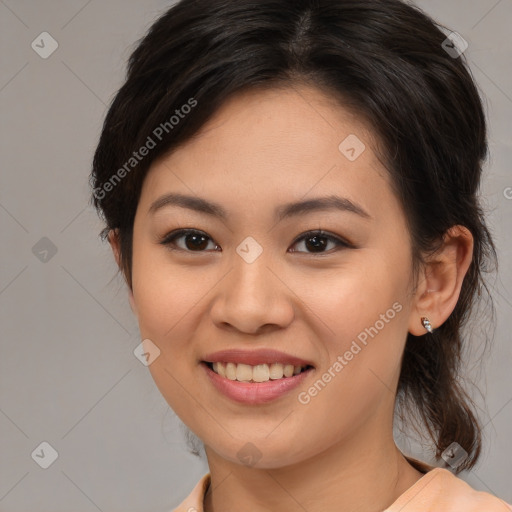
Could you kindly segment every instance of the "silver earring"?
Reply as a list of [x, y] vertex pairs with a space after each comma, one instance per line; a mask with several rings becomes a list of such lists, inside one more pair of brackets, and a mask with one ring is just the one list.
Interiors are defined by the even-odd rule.
[[433, 333], [434, 329], [431, 323], [427, 317], [421, 317], [421, 322], [423, 326], [429, 333]]

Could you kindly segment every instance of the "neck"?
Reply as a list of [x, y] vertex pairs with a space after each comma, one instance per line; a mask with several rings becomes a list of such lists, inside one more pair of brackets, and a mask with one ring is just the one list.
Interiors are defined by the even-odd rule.
[[375, 434], [379, 430], [374, 430], [372, 435], [359, 431], [357, 435], [331, 446], [327, 450], [299, 463], [284, 467], [264, 469], [245, 466], [223, 459], [206, 447], [211, 476], [211, 484], [204, 501], [205, 512], [226, 512], [242, 508], [254, 512], [267, 512], [272, 509], [287, 512], [302, 510], [309, 512], [331, 511], [356, 512], [378, 512], [387, 508], [423, 475], [409, 464], [396, 446], [391, 433], [386, 438]]

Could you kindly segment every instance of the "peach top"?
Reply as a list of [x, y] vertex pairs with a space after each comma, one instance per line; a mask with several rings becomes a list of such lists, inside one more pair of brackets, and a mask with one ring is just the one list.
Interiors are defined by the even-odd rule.
[[[512, 506], [491, 494], [475, 490], [469, 485], [446, 469], [440, 468], [434, 468], [429, 471], [404, 493], [389, 507], [384, 512], [512, 512]], [[208, 473], [201, 478], [187, 498], [176, 508], [171, 512], [204, 512], [203, 503], [205, 494], [210, 484], [210, 474]]]

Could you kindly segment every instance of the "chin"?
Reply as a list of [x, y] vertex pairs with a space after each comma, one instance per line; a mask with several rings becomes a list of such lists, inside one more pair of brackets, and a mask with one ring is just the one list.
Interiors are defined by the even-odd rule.
[[[244, 441], [236, 440], [238, 441], [229, 440], [227, 446], [215, 448], [215, 444], [206, 445], [211, 449], [219, 456], [233, 463], [250, 468], [259, 469], [273, 469], [282, 468], [300, 463], [309, 457], [304, 453], [293, 453], [293, 447], [288, 443], [284, 442], [285, 437], [280, 441], [275, 439], [272, 443], [264, 439], [259, 440], [255, 438], [251, 441], [248, 435]], [[233, 445], [241, 447], [233, 451]]]

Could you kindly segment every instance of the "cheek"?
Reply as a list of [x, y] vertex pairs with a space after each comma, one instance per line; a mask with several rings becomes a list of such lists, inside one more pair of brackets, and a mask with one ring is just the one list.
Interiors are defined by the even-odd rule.
[[162, 340], [173, 336], [174, 326], [189, 312], [198, 299], [199, 288], [196, 284], [201, 278], [197, 274], [197, 269], [184, 270], [183, 266], [179, 267], [171, 264], [169, 255], [160, 247], [153, 247], [147, 240], [134, 245], [133, 262], [133, 291], [134, 299], [137, 309], [139, 325], [142, 336]]
[[[339, 296], [338, 306], [346, 305], [343, 314], [338, 315], [337, 323], [330, 323], [336, 334], [326, 334], [321, 342], [328, 350], [322, 365], [316, 372], [308, 387], [301, 389], [297, 397], [298, 407], [303, 412], [296, 414], [297, 418], [307, 418], [307, 427], [310, 432], [322, 432], [321, 444], [327, 446], [342, 439], [348, 439], [359, 431], [373, 417], [386, 422], [394, 405], [396, 385], [399, 377], [401, 357], [405, 341], [404, 324], [405, 309], [399, 301], [391, 302], [389, 297], [382, 297], [382, 302], [375, 300], [373, 305], [362, 308]], [[330, 426], [326, 429], [326, 417]]]
[[190, 281], [181, 274], [172, 271], [172, 279], [161, 265], [144, 264], [144, 259], [140, 258], [138, 267], [134, 264], [134, 298], [136, 302], [141, 339], [149, 339], [158, 347], [159, 355], [148, 367], [155, 384], [166, 401], [179, 417], [189, 425], [195, 425], [201, 422], [201, 416], [196, 416], [198, 408], [190, 407], [194, 402], [196, 393], [193, 374], [197, 359], [194, 349], [194, 335], [197, 324], [193, 314], [194, 306], [200, 298], [198, 287], [190, 286]]
[[190, 369], [198, 362], [194, 350], [193, 338], [195, 330], [193, 312], [201, 296], [201, 288], [192, 284], [196, 281], [191, 275], [169, 264], [169, 260], [157, 250], [139, 246], [133, 257], [133, 293], [137, 311], [137, 317], [141, 339], [149, 339], [159, 348], [159, 356], [149, 365], [149, 369], [158, 388], [171, 407], [177, 412], [181, 410], [182, 394], [180, 390], [182, 386], [189, 388]]
[[406, 264], [391, 266], [381, 252], [367, 250], [365, 254], [355, 255], [345, 264], [302, 282], [297, 278], [294, 284], [294, 291], [307, 306], [322, 327], [322, 331], [330, 341], [328, 346], [339, 348], [340, 343], [345, 343], [376, 323], [378, 331], [389, 331], [390, 324], [400, 324], [403, 328], [405, 314], [400, 312], [405, 310], [405, 297], [408, 283], [405, 278], [406, 274]]
[[319, 402], [327, 403], [331, 400], [345, 402], [349, 409], [354, 409], [350, 397], [355, 398], [358, 405], [367, 404], [393, 389], [400, 370], [400, 362], [407, 334], [408, 316], [406, 266], [390, 267], [388, 260], [376, 254], [372, 257], [368, 252], [358, 263], [331, 273], [330, 278], [315, 281], [316, 286], [308, 292], [304, 291], [304, 301], [315, 314], [315, 328], [318, 347], [323, 354], [318, 378], [328, 382], [329, 393], [324, 392], [321, 382], [318, 386], [325, 395]]

